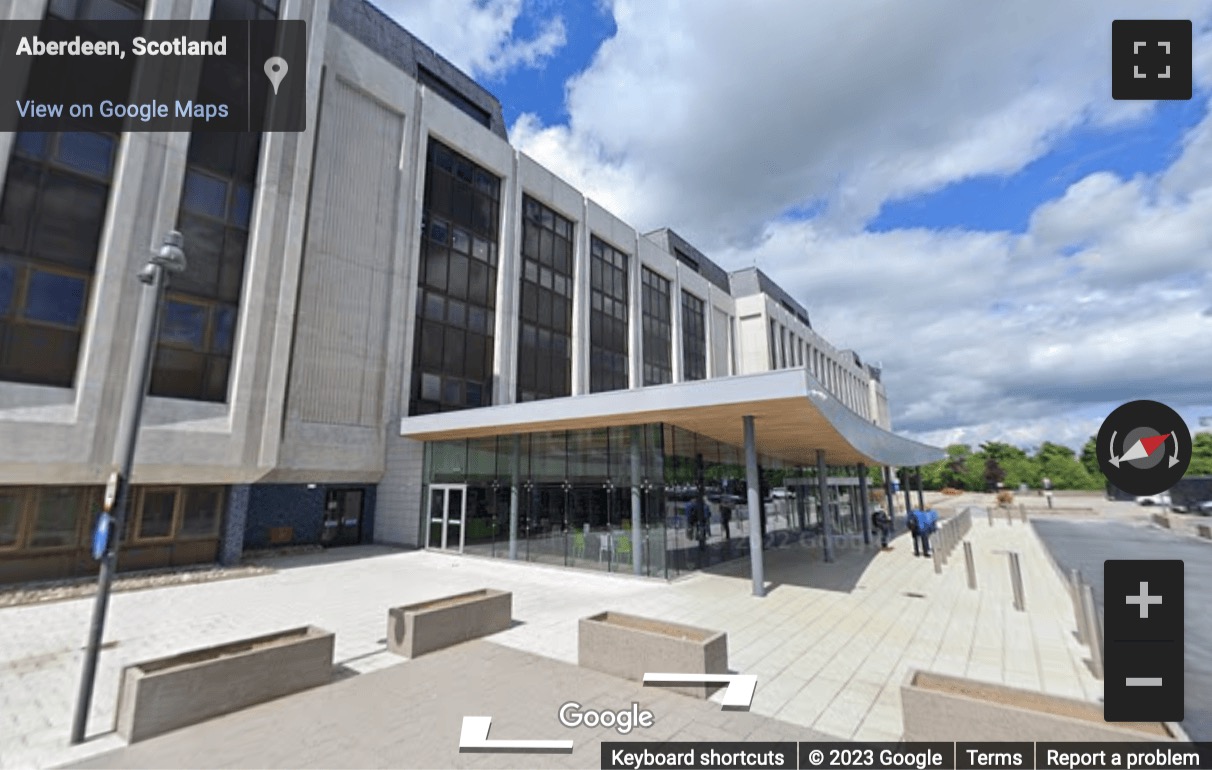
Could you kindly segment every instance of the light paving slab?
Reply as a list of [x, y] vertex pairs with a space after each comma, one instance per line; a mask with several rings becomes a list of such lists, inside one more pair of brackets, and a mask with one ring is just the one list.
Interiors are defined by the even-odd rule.
[[[83, 601], [0, 609], [0, 626], [17, 632], [0, 636], [0, 715], [0, 767], [41, 766], [88, 756], [118, 744], [111, 731], [118, 670], [128, 663], [309, 623], [337, 632], [336, 661], [350, 677], [406, 664], [385, 651], [386, 608], [488, 586], [513, 592], [515, 626], [490, 638], [493, 644], [568, 663], [577, 661], [577, 619], [605, 610], [624, 611], [728, 632], [731, 669], [760, 676], [753, 712], [803, 728], [820, 723], [840, 737], [884, 735], [899, 723], [899, 685], [911, 667], [1017, 685], [1034, 675], [1045, 692], [1098, 699], [1102, 687], [1085, 666], [1086, 651], [1074, 640], [1072, 610], [1062, 582], [1030, 527], [999, 521], [991, 528], [977, 515], [969, 537], [976, 555], [979, 590], [968, 590], [962, 560], [954, 558], [938, 576], [930, 559], [915, 558], [903, 528], [889, 552], [873, 548], [839, 548], [835, 564], [823, 564], [819, 548], [789, 547], [764, 553], [771, 589], [765, 598], [752, 597], [746, 560], [670, 582], [430, 552], [402, 552], [370, 546], [274, 560], [274, 574], [114, 595], [90, 726], [92, 739], [82, 747], [66, 747], [91, 602]], [[1006, 550], [1020, 552], [1028, 612], [1012, 611]], [[952, 509], [982, 497], [964, 497], [947, 503]]]

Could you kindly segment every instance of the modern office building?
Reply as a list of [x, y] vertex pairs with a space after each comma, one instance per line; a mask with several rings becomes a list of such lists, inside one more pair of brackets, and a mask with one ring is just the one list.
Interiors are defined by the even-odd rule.
[[[508, 143], [498, 100], [364, 0], [15, 0], [0, 7], [0, 18], [300, 18], [308, 23], [308, 61], [289, 64], [307, 77], [307, 130], [299, 133], [0, 133], [0, 583], [79, 575], [96, 569], [87, 546], [112, 456], [130, 358], [139, 284], [133, 276], [168, 229], [184, 233], [188, 268], [167, 289], [136, 459], [132, 507], [120, 560], [121, 569], [236, 561], [244, 551], [291, 544], [389, 543], [665, 575], [696, 566], [696, 552], [738, 557], [746, 507], [746, 426], [757, 463], [795, 478], [802, 468], [921, 465], [943, 454], [892, 434], [880, 370], [817, 335], [805, 308], [756, 268], [728, 273], [670, 229], [641, 234]], [[811, 530], [803, 494], [770, 510], [772, 531]]]

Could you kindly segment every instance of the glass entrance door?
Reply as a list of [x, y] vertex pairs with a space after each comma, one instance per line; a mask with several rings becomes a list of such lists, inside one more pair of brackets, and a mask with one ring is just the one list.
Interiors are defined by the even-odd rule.
[[467, 484], [434, 484], [429, 486], [429, 519], [426, 548], [452, 550], [462, 553], [464, 545], [464, 532], [466, 517]]

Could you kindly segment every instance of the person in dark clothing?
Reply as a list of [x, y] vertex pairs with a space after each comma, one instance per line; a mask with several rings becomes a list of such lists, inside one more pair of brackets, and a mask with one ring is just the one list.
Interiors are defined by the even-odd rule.
[[733, 512], [731, 504], [725, 500], [721, 500], [720, 506], [721, 524], [726, 540], [730, 541], [730, 524]]
[[872, 520], [873, 526], [880, 534], [881, 546], [884, 550], [889, 548], [889, 540], [892, 521], [888, 513], [881, 508], [877, 507], [872, 514]]

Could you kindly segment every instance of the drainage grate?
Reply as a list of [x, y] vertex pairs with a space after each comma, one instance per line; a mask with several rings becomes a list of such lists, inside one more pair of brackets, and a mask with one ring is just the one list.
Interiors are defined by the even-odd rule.
[[924, 594], [913, 592], [904, 592], [903, 594], [905, 597], [924, 599], [928, 597]]

